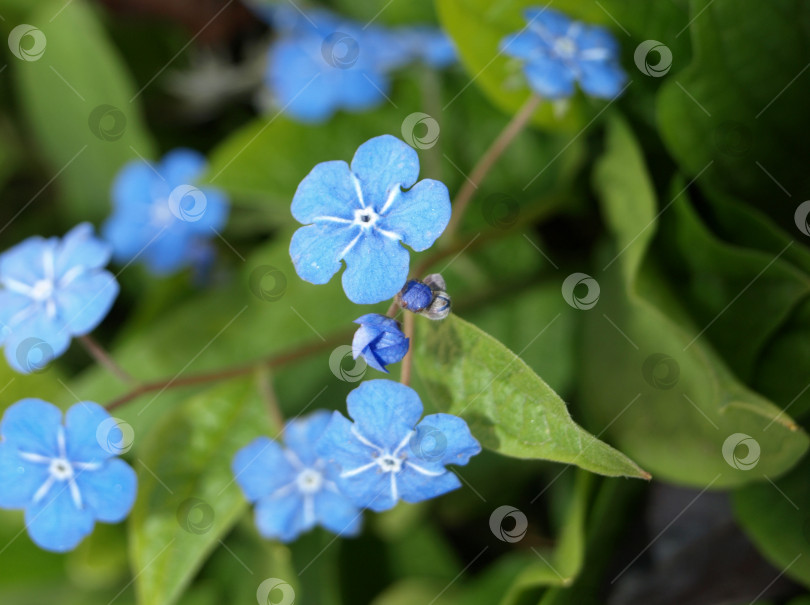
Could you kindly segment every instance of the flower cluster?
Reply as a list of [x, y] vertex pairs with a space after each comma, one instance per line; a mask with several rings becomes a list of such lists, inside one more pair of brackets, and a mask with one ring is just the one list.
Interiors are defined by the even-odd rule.
[[574, 86], [577, 81], [584, 92], [595, 97], [612, 98], [621, 92], [627, 77], [618, 62], [619, 47], [611, 33], [603, 28], [574, 21], [558, 11], [549, 8], [525, 10], [527, 26], [518, 33], [506, 37], [501, 43], [501, 51], [523, 62], [523, 71], [532, 90], [541, 96], [550, 99], [562, 99], [574, 95]]
[[354, 112], [365, 111], [384, 102], [391, 86], [389, 72], [412, 61], [421, 61], [435, 67], [446, 67], [456, 60], [455, 49], [447, 36], [439, 30], [427, 27], [415, 27], [391, 29], [355, 22], [325, 10], [317, 10], [303, 14], [289, 7], [258, 11], [268, 18], [280, 35], [270, 49], [265, 80], [278, 105], [287, 114], [298, 120], [306, 122], [323, 122], [338, 110]]
[[238, 452], [232, 466], [236, 480], [248, 500], [256, 504], [255, 513], [257, 527], [263, 536], [289, 542], [318, 524], [342, 536], [354, 536], [360, 531], [362, 510], [384, 511], [394, 507], [399, 501], [418, 502], [444, 494], [461, 486], [459, 478], [447, 469], [447, 465], [464, 465], [482, 449], [462, 419], [448, 414], [434, 414], [422, 418], [423, 407], [418, 395], [409, 387], [387, 380], [366, 381], [349, 394], [347, 401], [351, 422], [339, 412], [318, 411], [306, 418], [291, 420], [284, 429], [285, 448], [266, 437], [260, 437]]
[[25, 510], [26, 527], [31, 538], [38, 546], [49, 551], [62, 552], [74, 549], [93, 529], [95, 522], [118, 523], [126, 517], [134, 504], [137, 482], [135, 473], [130, 466], [115, 456], [118, 452], [108, 444], [122, 441], [121, 432], [104, 408], [93, 402], [80, 402], [69, 409], [64, 417], [57, 407], [39, 399], [24, 399], [10, 406], [5, 412], [0, 427], [0, 508]]

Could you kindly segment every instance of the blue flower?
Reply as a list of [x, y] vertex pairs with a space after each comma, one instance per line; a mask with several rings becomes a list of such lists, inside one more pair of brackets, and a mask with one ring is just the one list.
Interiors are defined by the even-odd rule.
[[446, 185], [427, 178], [417, 183], [419, 162], [416, 150], [389, 134], [370, 139], [358, 148], [350, 167], [344, 161], [330, 161], [317, 164], [300, 184], [292, 202], [292, 215], [306, 227], [298, 229], [292, 237], [290, 253], [297, 272], [301, 278], [315, 284], [326, 284], [341, 267], [341, 259], [346, 261], [346, 270], [341, 278], [348, 298], [357, 304], [373, 304], [393, 297], [406, 282], [410, 256], [401, 241], [417, 252], [429, 248], [446, 227], [452, 212]]
[[433, 290], [426, 284], [417, 280], [409, 280], [402, 289], [399, 295], [402, 307], [410, 311], [415, 312], [421, 311], [429, 306], [433, 300]]
[[384, 102], [391, 85], [385, 70], [401, 64], [397, 57], [401, 54], [383, 29], [374, 27], [366, 27], [325, 11], [312, 11], [303, 19], [280, 18], [282, 25], [282, 36], [271, 46], [265, 81], [283, 111], [299, 121], [315, 123], [325, 121], [340, 109], [352, 112], [366, 111]]
[[393, 32], [406, 52], [415, 60], [419, 60], [432, 67], [439, 68], [445, 68], [457, 62], [457, 54], [455, 46], [450, 38], [441, 29], [427, 26], [402, 27]]
[[55, 406], [39, 399], [23, 399], [6, 409], [0, 427], [0, 509], [24, 509], [26, 526], [31, 539], [44, 550], [64, 552], [74, 549], [93, 530], [95, 522], [118, 523], [128, 515], [134, 503], [137, 486], [136, 474], [131, 467], [114, 454], [120, 453], [108, 444], [122, 441], [122, 433], [105, 409], [93, 402], [79, 402], [66, 412], [64, 426], [62, 412]]
[[532, 89], [541, 96], [551, 99], [569, 98], [574, 92], [574, 85], [577, 81], [584, 92], [595, 97], [612, 98], [621, 92], [627, 77], [618, 62], [619, 47], [611, 33], [602, 27], [590, 26], [572, 20], [558, 11], [546, 9], [527, 9], [524, 14], [528, 22], [527, 27], [520, 32], [506, 37], [501, 43], [501, 50], [507, 54], [524, 61], [523, 70]]
[[192, 264], [199, 250], [199, 244], [213, 238], [226, 222], [229, 210], [227, 199], [219, 190], [205, 187], [198, 189], [192, 185], [206, 169], [206, 159], [198, 152], [186, 149], [176, 149], [166, 154], [156, 168], [139, 159], [128, 164], [117, 174], [112, 190], [113, 212], [103, 227], [103, 236], [112, 244], [115, 261], [126, 264], [141, 259], [150, 271], [159, 275], [170, 274]]
[[110, 259], [110, 247], [95, 237], [91, 224], [83, 223], [73, 229], [61, 239], [53, 238], [31, 237], [0, 255], [0, 344], [4, 345], [6, 358], [10, 366], [19, 372], [28, 373], [37, 370], [66, 351], [72, 337], [86, 334], [95, 328], [108, 313], [119, 291], [119, 287], [113, 275], [103, 269]]
[[398, 322], [391, 318], [378, 314], [366, 314], [353, 322], [362, 325], [355, 333], [352, 346], [354, 360], [362, 356], [371, 367], [379, 371], [388, 373], [387, 365], [401, 361], [407, 352], [409, 345], [409, 339], [405, 337]]
[[330, 421], [330, 412], [318, 411], [304, 418], [289, 421], [284, 430], [285, 449], [267, 437], [259, 437], [237, 453], [231, 466], [237, 482], [250, 502], [256, 503], [255, 518], [258, 529], [263, 536], [289, 542], [318, 524], [339, 535], [352, 536], [358, 533], [362, 524], [361, 512], [336, 488], [333, 472], [316, 452], [315, 445]]
[[442, 413], [426, 416], [419, 422], [424, 407], [414, 389], [389, 380], [372, 380], [363, 383], [348, 395], [348, 411], [354, 423], [336, 411], [317, 445], [319, 454], [341, 469], [337, 481], [338, 488], [359, 506], [379, 512], [392, 508], [400, 499], [412, 503], [436, 497], [460, 487], [459, 478], [444, 467], [449, 464], [466, 465], [470, 458], [482, 451], [479, 443], [473, 438], [465, 421], [458, 417]]

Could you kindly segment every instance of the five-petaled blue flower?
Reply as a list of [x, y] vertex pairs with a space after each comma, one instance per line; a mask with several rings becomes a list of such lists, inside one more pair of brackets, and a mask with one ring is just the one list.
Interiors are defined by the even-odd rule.
[[20, 372], [27, 373], [40, 369], [48, 362], [64, 353], [72, 337], [86, 334], [95, 328], [108, 313], [119, 291], [119, 287], [113, 275], [103, 269], [111, 258], [109, 246], [95, 237], [91, 224], [83, 223], [73, 229], [61, 239], [53, 238], [31, 237], [0, 255], [0, 344], [5, 345], [5, 355], [11, 367]]
[[602, 27], [586, 25], [572, 20], [558, 11], [546, 9], [527, 9], [524, 14], [529, 24], [524, 30], [506, 37], [501, 43], [501, 50], [507, 54], [524, 61], [523, 69], [532, 90], [545, 98], [558, 99], [569, 97], [574, 93], [574, 85], [577, 81], [584, 92], [595, 97], [612, 98], [621, 92], [627, 77], [618, 62], [619, 45], [610, 32]]
[[33, 541], [44, 550], [64, 552], [74, 549], [93, 530], [95, 522], [118, 523], [129, 514], [136, 496], [137, 480], [133, 469], [114, 454], [119, 453], [108, 443], [121, 443], [121, 431], [103, 407], [91, 402], [79, 402], [66, 412], [64, 426], [62, 412], [55, 406], [39, 399], [24, 399], [7, 408], [0, 427], [0, 509], [24, 509], [27, 530]]
[[307, 16], [290, 19], [288, 11], [282, 11], [277, 19], [283, 35], [271, 46], [265, 79], [281, 110], [296, 119], [305, 122], [323, 122], [339, 109], [355, 112], [368, 110], [384, 102], [391, 83], [386, 71], [403, 63], [408, 58], [391, 41], [387, 30], [373, 26], [364, 26], [324, 10], [311, 11]]
[[461, 486], [458, 477], [444, 467], [449, 464], [466, 465], [470, 457], [481, 452], [481, 446], [472, 436], [465, 421], [459, 417], [442, 413], [426, 416], [419, 422], [424, 407], [414, 389], [389, 380], [372, 380], [364, 383], [350, 393], [347, 400], [349, 413], [354, 423], [336, 411], [317, 445], [319, 454], [341, 469], [337, 480], [338, 488], [359, 506], [379, 512], [392, 508], [401, 499], [407, 502], [417, 502], [439, 496]]
[[315, 445], [330, 421], [331, 415], [326, 411], [318, 411], [306, 417], [289, 421], [284, 430], [285, 449], [267, 437], [259, 437], [242, 449], [235, 456], [232, 467], [236, 480], [248, 500], [256, 503], [255, 516], [257, 527], [263, 536], [289, 542], [318, 524], [339, 535], [352, 536], [359, 532], [362, 523], [361, 512], [352, 502], [339, 492], [334, 481], [334, 472], [316, 453]]
[[200, 256], [200, 250], [225, 224], [229, 211], [227, 199], [219, 190], [207, 187], [197, 188], [193, 184], [206, 169], [206, 158], [194, 150], [176, 149], [166, 154], [161, 162], [154, 168], [144, 161], [137, 160], [129, 163], [118, 174], [112, 188], [113, 212], [103, 227], [103, 236], [112, 244], [115, 260], [121, 263], [129, 263], [136, 259], [143, 261], [149, 270], [158, 275], [168, 274], [190, 265]]
[[343, 287], [349, 299], [358, 304], [372, 304], [394, 297], [405, 283], [409, 266], [409, 253], [401, 244], [406, 244], [416, 251], [422, 251], [430, 247], [447, 226], [451, 212], [448, 190], [444, 184], [428, 178], [418, 182], [419, 162], [416, 150], [389, 134], [369, 139], [357, 149], [350, 167], [344, 161], [330, 161], [317, 164], [300, 184], [293, 199], [291, 211], [296, 220], [305, 225], [293, 234], [289, 252], [300, 278], [315, 284], [326, 284], [341, 267], [341, 259], [346, 261], [346, 269], [342, 277]]
[[405, 337], [398, 322], [391, 318], [378, 314], [367, 314], [353, 321], [361, 326], [355, 333], [352, 345], [353, 358], [363, 357], [370, 366], [376, 370], [388, 373], [387, 365], [401, 361], [409, 349], [409, 339]]

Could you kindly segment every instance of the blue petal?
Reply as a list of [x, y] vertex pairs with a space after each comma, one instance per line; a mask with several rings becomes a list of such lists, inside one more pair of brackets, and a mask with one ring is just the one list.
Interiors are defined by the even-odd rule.
[[131, 208], [152, 204], [152, 189], [155, 183], [159, 178], [148, 164], [141, 160], [135, 160], [125, 165], [117, 174], [113, 183], [112, 190], [113, 205], [117, 208]]
[[284, 428], [284, 438], [285, 444], [298, 458], [306, 466], [313, 466], [318, 458], [315, 446], [331, 420], [332, 414], [326, 410], [318, 410], [304, 417], [294, 419], [289, 421]]
[[148, 221], [149, 206], [145, 206], [141, 208], [134, 208], [130, 207], [117, 209], [107, 220], [103, 225], [101, 232], [104, 239], [112, 245], [114, 259], [119, 263], [126, 263], [141, 254], [147, 244], [151, 246], [150, 242], [158, 235], [159, 229]]
[[398, 475], [398, 487], [401, 499], [413, 503], [437, 497], [460, 487], [461, 483], [456, 475], [450, 472], [445, 472], [437, 476], [426, 475], [409, 466], [406, 462], [403, 469]]
[[543, 57], [536, 57], [531, 62], [524, 65], [523, 69], [528, 81], [530, 88], [542, 96], [549, 99], [556, 99], [570, 97], [574, 92], [574, 74], [565, 63], [555, 58]]
[[352, 476], [339, 479], [338, 484], [340, 491], [355, 504], [360, 507], [369, 509], [376, 512], [381, 512], [393, 508], [399, 500], [394, 497], [391, 480], [392, 474], [381, 472], [378, 467], [374, 467]]
[[94, 521], [92, 511], [88, 508], [78, 509], [72, 499], [71, 492], [66, 482], [57, 482], [51, 488], [47, 495], [39, 502], [28, 507], [25, 512], [26, 527], [31, 538], [40, 548], [55, 552], [66, 552], [72, 550], [88, 535], [93, 531]]
[[[19, 456], [17, 447], [9, 443], [0, 442], [0, 492], [0, 508], [9, 509], [23, 509], [31, 502], [35, 493], [47, 480], [49, 476], [49, 465], [27, 461]], [[36, 453], [30, 450], [26, 450], [30, 453]]]
[[166, 153], [163, 157], [158, 169], [159, 172], [172, 188], [184, 184], [192, 184], [201, 176], [206, 167], [206, 160], [204, 156], [198, 152], [187, 148], [177, 148]]
[[232, 469], [235, 479], [249, 501], [256, 501], [295, 481], [296, 473], [279, 444], [266, 437], [259, 437], [237, 452], [232, 463]]
[[336, 465], [339, 471], [356, 468], [367, 464], [373, 460], [374, 449], [367, 446], [360, 442], [352, 431], [353, 424], [339, 412], [334, 411], [330, 422], [316, 445], [316, 450], [321, 458], [330, 463]]
[[46, 251], [54, 249], [56, 243], [38, 236], [34, 236], [27, 239], [11, 248], [0, 255], [0, 279], [12, 279], [27, 285], [32, 285], [45, 277], [44, 272], [43, 257]]
[[13, 329], [16, 324], [22, 319], [28, 316], [26, 310], [31, 309], [32, 305], [32, 299], [26, 296], [15, 292], [5, 290], [0, 290], [0, 345], [4, 342], [7, 336]]
[[346, 70], [341, 70], [338, 81], [333, 84], [337, 90], [337, 99], [341, 107], [349, 111], [361, 112], [370, 109], [384, 102], [387, 94], [390, 90], [390, 80], [388, 76], [377, 71], [366, 69], [360, 69], [355, 66]]
[[63, 321], [59, 321], [58, 317], [49, 318], [43, 310], [16, 325], [8, 335], [5, 344], [5, 356], [10, 366], [16, 371], [25, 374], [44, 368], [50, 361], [62, 355], [67, 349], [70, 343], [70, 335]]
[[0, 424], [0, 432], [6, 444], [16, 448], [20, 451], [51, 457], [59, 454], [57, 436], [62, 423], [62, 412], [54, 405], [40, 399], [29, 398], [18, 401], [7, 408]]
[[386, 332], [380, 340], [373, 345], [374, 352], [385, 365], [396, 363], [402, 360], [409, 348], [409, 339], [404, 337], [402, 333], [394, 333]]
[[317, 164], [300, 183], [293, 198], [291, 209], [292, 214], [296, 220], [303, 224], [309, 224], [315, 222], [318, 217], [330, 217], [348, 220], [354, 220], [354, 211], [361, 208], [348, 163], [341, 161], [330, 161]]
[[543, 35], [555, 37], [556, 38], [566, 36], [570, 28], [574, 22], [566, 15], [556, 10], [548, 8], [542, 9], [527, 9], [524, 13], [529, 29]]
[[398, 234], [406, 244], [416, 251], [423, 251], [430, 247], [446, 228], [451, 216], [451, 204], [447, 187], [440, 181], [425, 179], [416, 184], [413, 188], [398, 195], [380, 222], [381, 228]]
[[338, 535], [347, 536], [354, 536], [358, 534], [362, 526], [362, 512], [347, 497], [329, 490], [325, 489], [315, 495], [314, 500], [315, 515], [319, 523], [328, 530]]
[[85, 508], [91, 510], [96, 520], [108, 523], [117, 523], [125, 519], [131, 510], [136, 498], [137, 488], [137, 477], [133, 469], [125, 462], [117, 457], [105, 463], [101, 469], [94, 471], [86, 470], [77, 472], [76, 481], [79, 488]]
[[357, 318], [353, 323], [375, 329], [378, 331], [383, 330], [399, 330], [399, 325], [397, 321], [387, 316], [376, 313], [369, 313]]
[[362, 325], [354, 334], [352, 345], [352, 350], [353, 358], [356, 359], [365, 352], [365, 351], [370, 344], [381, 337], [381, 333], [377, 330]]
[[583, 27], [575, 40], [576, 45], [580, 52], [604, 49], [605, 52], [608, 57], [616, 57], [620, 49], [618, 42], [610, 31], [602, 27], [593, 26]]
[[351, 162], [351, 169], [360, 181], [366, 207], [372, 207], [378, 212], [384, 207], [390, 190], [395, 187], [410, 188], [416, 183], [419, 173], [419, 162], [417, 152], [404, 142], [390, 135], [383, 135], [370, 139], [358, 148]]
[[381, 234], [378, 230], [372, 229], [359, 239], [356, 243], [344, 256], [347, 268], [342, 277], [343, 288], [349, 299], [356, 304], [373, 304], [394, 297], [401, 289], [407, 278], [409, 263], [409, 255], [398, 240]]
[[188, 265], [192, 239], [186, 230], [177, 225], [173, 225], [161, 235], [145, 243], [137, 257], [143, 260], [149, 270], [156, 275], [165, 275], [173, 273]]
[[364, 382], [347, 396], [348, 413], [356, 421], [358, 433], [377, 446], [391, 451], [400, 445], [403, 438], [411, 432], [422, 414], [423, 406], [417, 393], [409, 387], [389, 380], [379, 379]]
[[278, 539], [283, 542], [291, 542], [302, 533], [312, 528], [315, 523], [315, 519], [306, 519], [304, 513], [304, 505], [303, 498], [294, 491], [280, 498], [265, 497], [257, 503], [255, 510], [255, 518], [257, 527], [261, 535], [267, 538]]
[[181, 224], [191, 233], [197, 234], [202, 238], [210, 238], [215, 235], [214, 230], [218, 231], [224, 227], [227, 222], [230, 209], [227, 196], [220, 190], [213, 188], [204, 187], [199, 189], [205, 197], [206, 205], [198, 220], [193, 221]]
[[340, 261], [343, 257], [345, 251], [360, 232], [360, 228], [336, 223], [321, 222], [300, 228], [293, 234], [290, 245], [290, 254], [297, 273], [304, 280], [314, 284], [326, 284], [341, 267]]
[[479, 443], [471, 434], [467, 424], [462, 418], [449, 414], [439, 413], [425, 416], [416, 428], [416, 432], [409, 443], [408, 452], [410, 458], [421, 467], [436, 472], [443, 470], [444, 466], [450, 464], [465, 466], [471, 457], [481, 452], [481, 447]]
[[65, 414], [65, 436], [68, 458], [72, 462], [100, 463], [105, 461], [119, 452], [109, 444], [120, 444], [124, 437], [120, 429], [105, 408], [94, 402], [87, 401], [74, 404]]
[[609, 62], [583, 61], [578, 64], [581, 70], [580, 81], [580, 86], [584, 92], [595, 97], [610, 99], [620, 93], [626, 81], [627, 77], [625, 73], [618, 64]]
[[72, 335], [83, 335], [94, 329], [107, 315], [119, 292], [119, 285], [111, 273], [102, 270], [84, 274], [71, 281], [69, 285], [58, 289], [56, 293], [56, 299], [61, 317], [65, 322], [69, 331]]
[[65, 235], [57, 248], [55, 261], [56, 279], [61, 278], [68, 271], [74, 267], [83, 267], [87, 269], [95, 269], [103, 267], [108, 263], [112, 252], [110, 246], [94, 236], [93, 228], [90, 223], [81, 223]]
[[375, 351], [369, 348], [363, 349], [362, 355], [369, 367], [371, 367], [376, 370], [388, 374], [389, 372], [385, 366], [385, 362], [379, 357]]
[[509, 56], [524, 60], [530, 60], [542, 53], [547, 52], [550, 47], [543, 39], [534, 32], [530, 31], [523, 31], [507, 36], [501, 40], [499, 47], [502, 52]]

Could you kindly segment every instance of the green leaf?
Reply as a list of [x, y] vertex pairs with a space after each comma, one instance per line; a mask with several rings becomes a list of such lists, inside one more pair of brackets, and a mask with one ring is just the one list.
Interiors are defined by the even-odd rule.
[[594, 180], [614, 243], [596, 259], [603, 272], [597, 275], [601, 293], [597, 307], [586, 312], [584, 348], [587, 352], [581, 382], [582, 403], [594, 427], [606, 427], [621, 448], [660, 478], [690, 485], [719, 487], [737, 485], [756, 480], [758, 476], [735, 466], [722, 455], [725, 441], [738, 432], [752, 437], [761, 448], [758, 470], [771, 476], [788, 470], [807, 451], [808, 439], [792, 420], [770, 401], [742, 386], [678, 304], [678, 296], [646, 249], [655, 232], [656, 198], [638, 145], [625, 123], [617, 117], [609, 122], [607, 152], [597, 166]]
[[[573, 464], [590, 471], [611, 476], [622, 475], [647, 478], [647, 474], [627, 457], [578, 426], [571, 418], [565, 402], [513, 352], [489, 335], [454, 314], [439, 323], [418, 317], [416, 328], [415, 367], [433, 400], [443, 411], [463, 417], [468, 423], [473, 433], [485, 448], [518, 458], [543, 459]], [[556, 318], [548, 318], [549, 324]]]
[[521, 602], [521, 597], [527, 590], [550, 586], [567, 586], [571, 584], [582, 569], [585, 553], [585, 524], [591, 490], [593, 486], [593, 475], [579, 471], [567, 503], [565, 516], [560, 533], [553, 549], [543, 549], [547, 552], [536, 551], [537, 561], [533, 561], [517, 578], [501, 602], [501, 605], [514, 605]]
[[175, 602], [207, 557], [248, 506], [230, 471], [233, 456], [252, 439], [263, 434], [272, 434], [265, 403], [258, 394], [256, 379], [249, 377], [224, 383], [193, 398], [165, 414], [145, 439], [136, 468], [139, 480], [138, 497], [129, 521], [130, 553], [140, 605], [168, 605]]
[[775, 0], [768, 2], [753, 0], [692, 0], [690, 32], [694, 49], [693, 62], [676, 74], [669, 74], [657, 100], [659, 128], [665, 143], [686, 174], [691, 177], [700, 174], [699, 185], [712, 185], [771, 212], [777, 206], [784, 210], [782, 224], [791, 224], [793, 202], [788, 196], [797, 195], [806, 188], [806, 166], [795, 158], [808, 156], [810, 149], [806, 133], [810, 127], [810, 115], [806, 110], [806, 72], [806, 57], [810, 48], [810, 5], [800, 0]]
[[810, 469], [810, 458], [806, 457], [791, 472], [775, 481], [769, 481], [734, 490], [733, 501], [735, 514], [743, 528], [765, 557], [788, 576], [810, 588], [810, 514], [810, 483], [807, 479]]
[[12, 66], [17, 88], [18, 103], [30, 126], [37, 144], [50, 165], [56, 186], [63, 194], [65, 210], [71, 220], [98, 220], [110, 211], [109, 193], [115, 173], [128, 161], [143, 156], [151, 159], [154, 155], [154, 146], [144, 128], [134, 85], [123, 62], [106, 34], [93, 9], [83, 0], [77, 0], [66, 6], [61, 0], [36, 2], [26, 21], [40, 28], [47, 39], [44, 53], [38, 61], [13, 61]]

